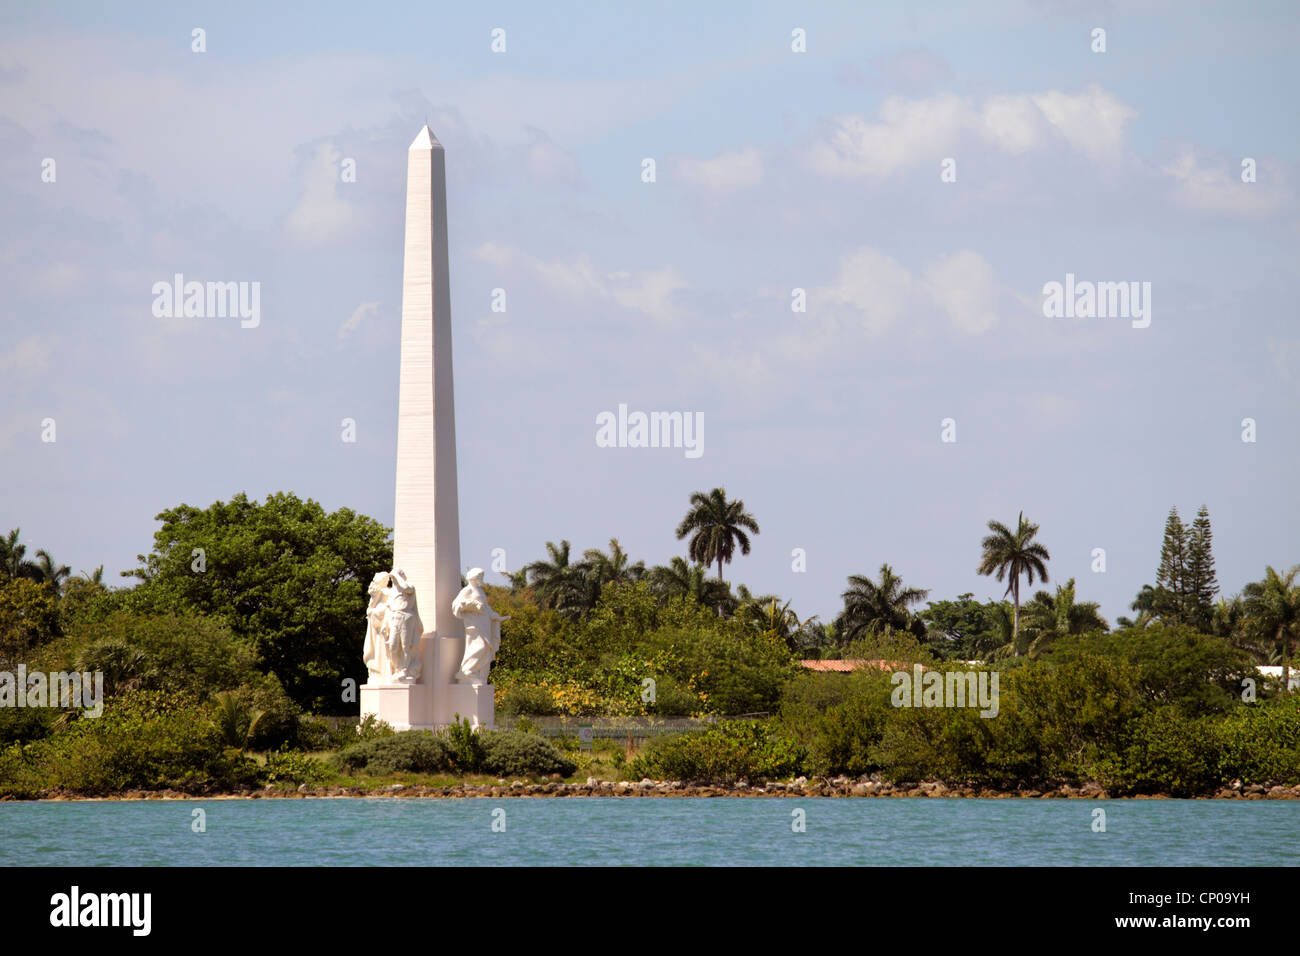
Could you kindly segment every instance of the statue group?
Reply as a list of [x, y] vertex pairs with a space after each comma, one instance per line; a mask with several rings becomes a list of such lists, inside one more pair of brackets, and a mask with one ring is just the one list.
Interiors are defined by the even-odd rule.
[[[368, 589], [370, 599], [366, 613], [367, 623], [363, 654], [371, 683], [414, 683], [419, 682], [421, 669], [420, 643], [423, 631], [417, 607], [415, 590], [401, 570], [375, 573]], [[464, 623], [465, 648], [455, 681], [477, 685], [486, 684], [490, 666], [500, 646], [502, 622], [509, 619], [496, 613], [490, 605], [483, 584], [484, 570], [475, 567], [466, 574], [467, 583], [452, 602], [452, 614]]]

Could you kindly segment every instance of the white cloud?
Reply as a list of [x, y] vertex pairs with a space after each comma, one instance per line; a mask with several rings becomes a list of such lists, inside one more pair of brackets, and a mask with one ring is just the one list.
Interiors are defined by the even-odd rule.
[[52, 350], [48, 341], [37, 335], [31, 335], [16, 343], [13, 347], [0, 352], [0, 377], [9, 378], [21, 375], [36, 377], [48, 369]]
[[575, 186], [581, 183], [582, 176], [579, 164], [574, 156], [554, 143], [544, 132], [529, 126], [526, 131], [530, 142], [521, 148], [524, 166], [531, 180], [540, 184], [553, 184]]
[[1175, 181], [1175, 200], [1186, 206], [1200, 211], [1242, 218], [1261, 218], [1285, 208], [1291, 200], [1291, 192], [1270, 163], [1265, 170], [1257, 162], [1256, 183], [1244, 183], [1241, 179], [1241, 159], [1220, 158], [1212, 165], [1204, 164], [1193, 150], [1187, 149], [1161, 170]]
[[921, 100], [887, 99], [880, 109], [880, 122], [871, 122], [859, 116], [844, 116], [835, 120], [829, 134], [812, 148], [808, 158], [814, 169], [826, 175], [841, 177], [885, 178], [901, 167], [919, 159], [937, 162], [942, 156], [941, 151], [949, 148], [961, 127], [968, 122], [969, 105], [950, 93], [935, 97]]
[[288, 217], [286, 227], [290, 235], [304, 246], [315, 246], [329, 243], [346, 235], [357, 224], [358, 212], [340, 196], [341, 153], [331, 144], [326, 143], [320, 146], [307, 168], [303, 192], [298, 204]]
[[472, 250], [473, 257], [501, 269], [521, 269], [562, 296], [579, 301], [606, 303], [646, 314], [661, 325], [675, 324], [683, 317], [674, 300], [675, 293], [688, 287], [675, 268], [668, 266], [657, 270], [633, 272], [625, 270], [604, 273], [586, 253], [570, 259], [545, 260], [497, 243], [487, 242]]
[[366, 320], [375, 316], [378, 310], [379, 302], [361, 302], [338, 331], [338, 338], [343, 339], [353, 332]]
[[963, 331], [977, 334], [990, 330], [998, 322], [997, 307], [999, 288], [992, 266], [978, 254], [968, 249], [942, 257], [929, 265], [925, 271], [925, 284], [933, 300], [956, 326]]
[[763, 179], [763, 161], [761, 151], [751, 147], [741, 150], [725, 153], [711, 159], [677, 158], [673, 164], [674, 175], [683, 181], [717, 193], [756, 187]]
[[847, 313], [869, 335], [875, 335], [889, 328], [903, 312], [912, 294], [913, 278], [910, 272], [895, 260], [874, 249], [864, 247], [841, 260], [839, 275], [830, 285], [816, 289], [810, 294], [809, 312], [829, 307], [829, 318], [836, 321]]
[[889, 98], [882, 104], [877, 121], [854, 115], [836, 117], [827, 133], [807, 152], [807, 162], [817, 171], [833, 177], [884, 179], [900, 169], [922, 163], [935, 163], [973, 141], [1014, 156], [1062, 143], [1096, 162], [1113, 162], [1121, 158], [1126, 124], [1138, 114], [1127, 104], [1095, 85], [1077, 94], [1056, 91], [996, 95], [979, 103], [947, 93], [920, 99]]
[[978, 335], [994, 327], [998, 320], [998, 302], [1009, 293], [998, 283], [992, 265], [977, 253], [966, 249], [939, 257], [915, 275], [908, 268], [875, 249], [864, 247], [843, 258], [835, 281], [810, 293], [808, 313], [820, 316], [826, 334], [805, 335], [806, 341], [824, 339], [828, 346], [837, 341], [836, 325], [855, 324], [870, 337], [883, 333], [905, 315], [923, 319], [925, 309], [932, 306], [959, 331]]

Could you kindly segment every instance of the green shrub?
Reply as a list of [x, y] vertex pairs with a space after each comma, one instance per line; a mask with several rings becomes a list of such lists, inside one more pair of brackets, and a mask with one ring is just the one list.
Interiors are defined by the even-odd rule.
[[372, 714], [366, 714], [363, 718], [353, 724], [356, 739], [367, 741], [394, 735], [396, 732], [391, 725]]
[[1259, 784], [1270, 782], [1293, 785], [1300, 782], [1300, 695], [1288, 695], [1273, 700], [1238, 706], [1219, 727], [1221, 747], [1220, 772], [1224, 783], [1239, 779], [1246, 784]]
[[655, 738], [630, 766], [633, 776], [690, 781], [710, 781], [729, 783], [743, 778], [753, 782], [790, 777], [798, 773], [805, 759], [805, 749], [773, 726], [757, 721], [725, 721], [706, 730]]
[[483, 762], [484, 757], [483, 738], [473, 729], [469, 720], [460, 718], [457, 713], [455, 723], [443, 729], [440, 736], [446, 743], [450, 751], [452, 761], [456, 769], [463, 773], [478, 772]]
[[262, 714], [250, 736], [249, 745], [254, 750], [269, 750], [283, 747], [296, 748], [300, 747], [299, 735], [301, 710], [285, 691], [275, 675], [267, 675], [246, 689], [251, 703]]
[[80, 718], [62, 732], [31, 745], [31, 754], [49, 785], [88, 795], [107, 794], [129, 789], [174, 789], [197, 794], [255, 783], [257, 765], [224, 746], [217, 729], [203, 709], [190, 697], [154, 691], [134, 691], [112, 699], [99, 719]]
[[225, 624], [213, 617], [195, 613], [139, 613], [120, 609], [99, 619], [83, 622], [75, 636], [81, 645], [77, 669], [105, 672], [106, 693], [135, 688], [189, 693], [200, 698], [214, 692], [257, 684], [261, 675], [256, 668], [254, 652], [248, 643], [234, 636]]
[[297, 738], [300, 747], [307, 751], [318, 751], [342, 749], [356, 742], [355, 723], [342, 723], [343, 733], [327, 719], [313, 714], [301, 714], [298, 720]]
[[1046, 660], [1063, 662], [1094, 655], [1126, 661], [1137, 670], [1140, 693], [1155, 706], [1176, 705], [1184, 715], [1192, 717], [1227, 711], [1236, 703], [1241, 678], [1255, 674], [1247, 655], [1222, 638], [1198, 633], [1191, 627], [1154, 624], [1144, 628], [1125, 629], [1112, 633], [1065, 637], [1054, 644], [1043, 654]]
[[481, 732], [483, 754], [481, 766], [482, 772], [504, 776], [539, 776], [559, 773], [563, 778], [572, 775], [578, 766], [542, 737], [517, 730]]
[[453, 769], [452, 749], [444, 738], [427, 731], [407, 731], [373, 739], [352, 745], [336, 755], [336, 763], [347, 772], [363, 772], [376, 775], [388, 775], [405, 772], [434, 773], [447, 772]]
[[34, 708], [0, 707], [0, 747], [10, 743], [29, 743], [47, 736], [52, 732], [59, 711], [52, 708]]
[[330, 774], [328, 766], [322, 761], [307, 754], [282, 747], [280, 750], [271, 752], [266, 755], [266, 763], [262, 770], [263, 779], [268, 783], [283, 783], [315, 785], [324, 781]]
[[1222, 780], [1219, 770], [1218, 740], [1214, 721], [1210, 718], [1189, 718], [1182, 715], [1176, 706], [1170, 705], [1141, 715], [1128, 729], [1129, 743], [1119, 757], [1108, 757], [1099, 762], [1099, 776], [1121, 793], [1167, 793], [1177, 797], [1197, 796], [1212, 791]]
[[354, 717], [326, 717], [304, 713], [298, 717], [297, 741], [299, 749], [310, 751], [342, 750], [357, 743], [383, 736], [391, 736], [394, 732], [390, 725], [376, 719], [373, 714], [368, 714], [363, 722]]
[[509, 684], [503, 695], [501, 713], [507, 716], [527, 715], [540, 716], [549, 716], [559, 714], [559, 709], [554, 699], [554, 695], [548, 687], [519, 681]]
[[781, 706], [780, 723], [784, 730], [808, 749], [807, 771], [818, 774], [859, 776], [880, 769], [872, 751], [879, 743], [892, 712], [888, 675], [877, 671], [861, 670], [850, 674], [810, 674], [794, 682], [787, 691]]

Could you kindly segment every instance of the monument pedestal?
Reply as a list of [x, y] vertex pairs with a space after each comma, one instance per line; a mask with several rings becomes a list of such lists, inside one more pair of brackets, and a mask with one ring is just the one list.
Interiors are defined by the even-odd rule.
[[369, 684], [361, 685], [361, 715], [373, 714], [380, 720], [388, 723], [397, 731], [416, 729], [432, 729], [423, 726], [425, 707], [421, 694], [424, 688], [417, 684], [407, 683]]
[[457, 713], [463, 719], [468, 719], [474, 728], [494, 729], [494, 687], [489, 684], [452, 683], [449, 687], [449, 706], [453, 721]]

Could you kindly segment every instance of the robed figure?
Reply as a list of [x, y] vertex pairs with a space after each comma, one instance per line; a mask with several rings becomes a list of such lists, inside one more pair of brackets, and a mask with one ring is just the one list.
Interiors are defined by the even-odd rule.
[[489, 604], [483, 585], [484, 570], [474, 567], [466, 575], [467, 583], [452, 602], [452, 614], [464, 622], [465, 648], [460, 668], [456, 676], [458, 682], [479, 685], [486, 683], [490, 666], [500, 645], [502, 622], [509, 619], [496, 613]]

